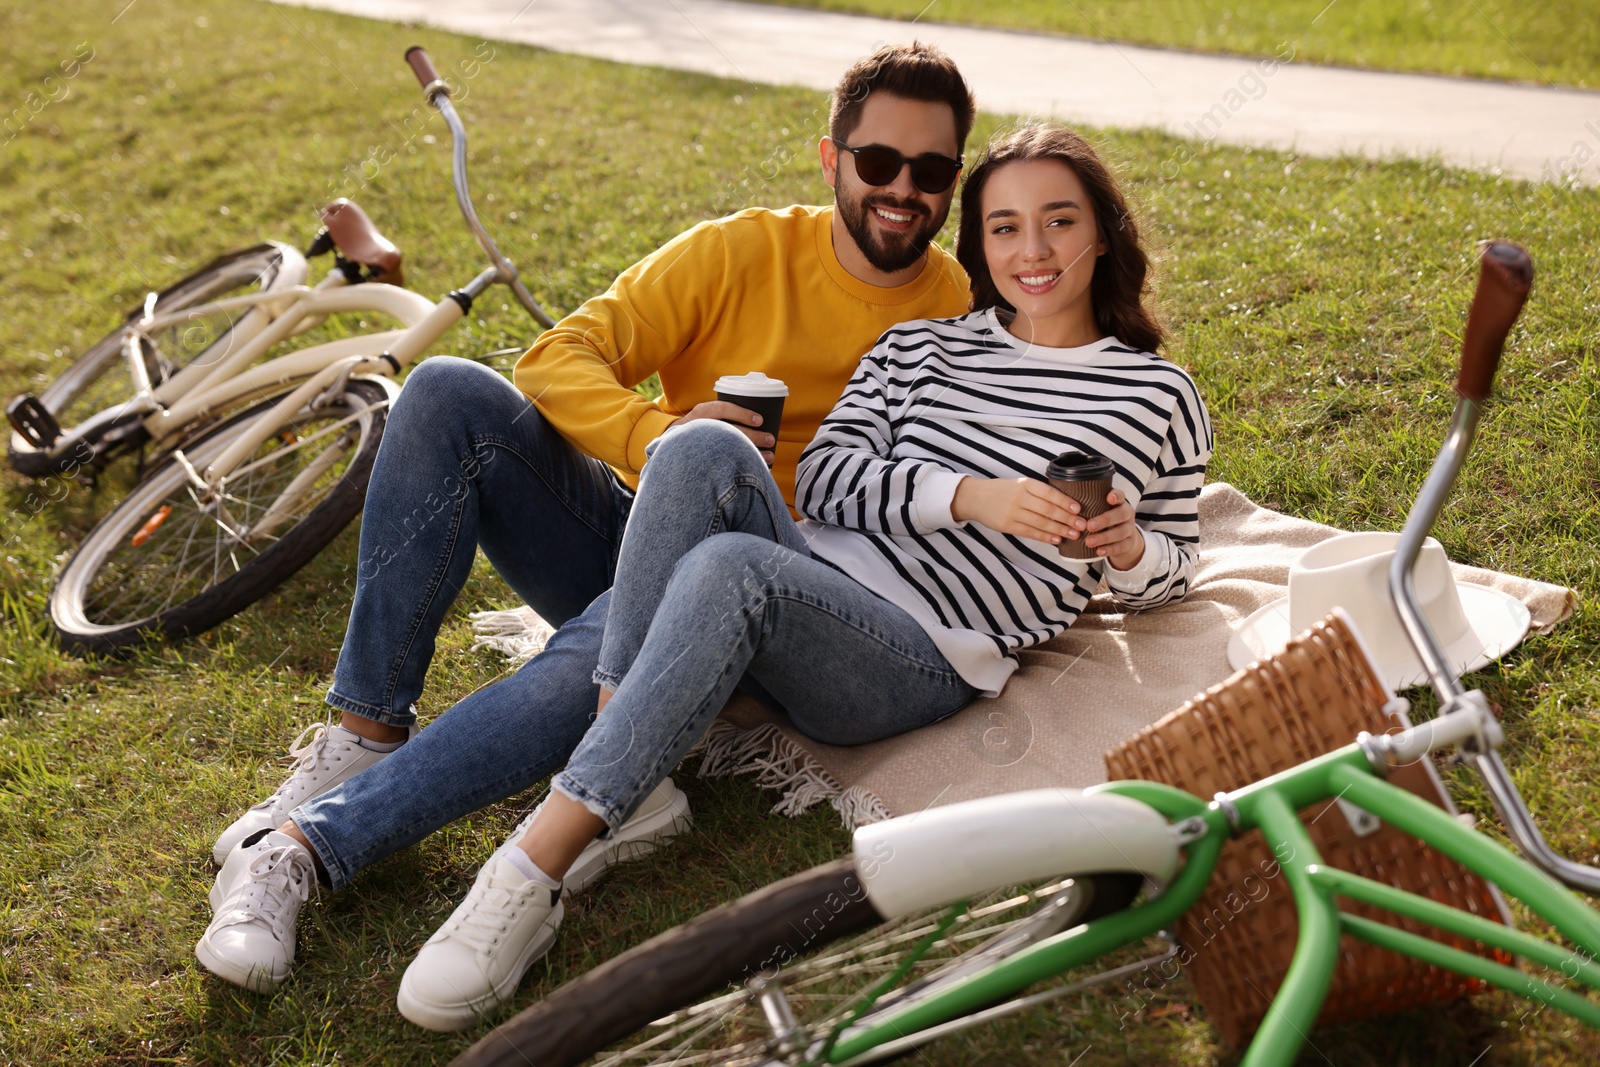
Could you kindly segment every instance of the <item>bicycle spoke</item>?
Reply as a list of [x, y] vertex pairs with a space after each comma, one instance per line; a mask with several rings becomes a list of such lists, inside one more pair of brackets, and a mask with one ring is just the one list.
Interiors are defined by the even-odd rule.
[[213, 537], [211, 541], [212, 547], [212, 560], [210, 586], [213, 587], [219, 583], [221, 546], [220, 541]]
[[[204, 580], [196, 576], [202, 575], [206, 567], [206, 560], [203, 548], [192, 568], [184, 569], [190, 558], [189, 545], [194, 539], [194, 535], [202, 531], [211, 531], [213, 527], [208, 517], [200, 513], [196, 513], [191, 525], [191, 532], [182, 555], [174, 568], [177, 578], [169, 583], [170, 587], [164, 600], [151, 614], [158, 614], [179, 599], [190, 596], [206, 587]], [[210, 543], [215, 544], [214, 538]]]
[[[143, 618], [157, 613], [165, 607], [165, 603], [152, 609], [141, 607], [134, 612], [122, 612], [118, 611], [133, 598], [147, 592], [135, 577], [122, 569], [107, 574], [108, 584], [121, 595], [108, 602], [98, 598], [91, 603], [97, 616], [115, 618], [125, 614]], [[186, 558], [189, 544], [193, 541], [194, 533], [201, 527], [197, 518], [189, 520], [189, 534], [183, 550]], [[173, 518], [170, 514], [162, 528], [163, 532], [178, 529], [173, 525]], [[179, 522], [183, 521], [182, 515], [193, 512], [186, 508], [184, 513], [174, 509], [173, 515], [180, 515]]]
[[[618, 1067], [644, 1054], [659, 1061], [664, 1053], [671, 1053], [667, 1061], [677, 1065], [728, 1063], [733, 1056], [764, 1050], [765, 1042], [750, 1042], [697, 1055], [691, 1054], [695, 1044], [711, 1037], [713, 1032], [722, 1028], [726, 1022], [720, 1017], [712, 1017], [686, 1035], [678, 1028], [668, 1029], [643, 1043], [613, 1058], [600, 1061], [595, 1067]], [[678, 1044], [663, 1048], [668, 1041], [681, 1039]]]
[[[152, 498], [144, 509], [145, 523], [165, 506], [166, 514], [134, 544], [131, 535], [115, 546], [83, 599], [88, 619], [99, 625], [119, 625], [156, 616], [231, 577], [281, 539], [299, 519], [320, 505], [337, 485], [357, 449], [329, 435], [352, 434], [351, 426], [371, 409], [342, 407], [306, 414], [286, 428], [290, 435], [270, 438], [219, 487], [214, 497], [204, 500], [187, 480], [177, 483], [164, 503]], [[258, 533], [254, 531], [298, 476], [302, 483], [292, 492], [292, 505]], [[307, 450], [303, 446], [320, 441], [321, 448]]]
[[314, 442], [331, 434], [340, 432], [349, 424], [365, 416], [370, 409], [371, 405], [356, 411], [312, 434], [297, 436], [295, 441], [284, 445], [263, 458], [243, 464], [229, 474], [232, 479], [251, 472], [265, 464], [277, 462], [288, 453], [299, 450]]
[[[859, 1015], [851, 1025], [868, 1025], [968, 977], [1022, 947], [1059, 933], [1080, 916], [1089, 899], [1071, 880], [1063, 879], [1025, 890], [1000, 891], [976, 901], [950, 923], [950, 909], [941, 909], [878, 928], [790, 961], [762, 978], [779, 988], [802, 1029], [792, 1036], [815, 1052], [836, 1026]], [[662, 1017], [639, 1033], [631, 1046], [604, 1054], [597, 1062], [611, 1067], [643, 1063], [755, 1067], [773, 1062], [774, 1035], [758, 1000], [748, 989], [733, 989]], [[881, 995], [864, 1014], [859, 1007], [877, 992], [884, 978], [903, 969], [908, 960], [912, 963], [896, 988]]]
[[[181, 574], [190, 557], [190, 551], [194, 543], [195, 536], [202, 527], [203, 517], [196, 512], [189, 522], [188, 533], [181, 550], [181, 554], [176, 567]], [[166, 597], [158, 608], [150, 614], [158, 614], [169, 607], [181, 586], [177, 583], [173, 583]]]

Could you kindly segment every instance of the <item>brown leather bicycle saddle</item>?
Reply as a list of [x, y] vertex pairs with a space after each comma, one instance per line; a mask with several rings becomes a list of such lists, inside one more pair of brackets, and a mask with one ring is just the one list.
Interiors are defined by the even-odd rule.
[[403, 285], [402, 253], [394, 243], [382, 235], [361, 208], [347, 198], [340, 198], [327, 205], [321, 212], [322, 221], [340, 252], [347, 258], [369, 268], [373, 273], [373, 280], [395, 285]]

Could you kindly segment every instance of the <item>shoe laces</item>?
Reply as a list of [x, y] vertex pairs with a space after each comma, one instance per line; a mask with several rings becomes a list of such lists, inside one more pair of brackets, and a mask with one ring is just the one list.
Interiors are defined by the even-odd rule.
[[308, 900], [313, 888], [314, 876], [312, 860], [303, 848], [287, 845], [279, 845], [263, 851], [251, 859], [246, 871], [246, 880], [235, 900], [228, 923], [264, 922], [280, 941], [283, 928], [297, 914], [299, 906]]
[[456, 938], [482, 955], [488, 955], [521, 916], [539, 891], [550, 892], [532, 882], [522, 890], [509, 889], [503, 886], [480, 884], [475, 886], [441, 931], [441, 935]]
[[326, 723], [317, 722], [308, 726], [290, 743], [289, 754], [294, 764], [294, 771], [277, 789], [267, 803], [288, 800], [292, 804], [300, 799], [295, 795], [316, 786], [319, 773], [331, 767], [329, 748], [331, 739]]

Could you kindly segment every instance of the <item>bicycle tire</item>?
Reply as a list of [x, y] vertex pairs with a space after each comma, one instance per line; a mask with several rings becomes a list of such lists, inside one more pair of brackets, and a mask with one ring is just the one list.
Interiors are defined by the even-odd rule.
[[[159, 291], [154, 310], [161, 313], [177, 312], [248, 291], [270, 292], [302, 283], [306, 275], [305, 258], [291, 246], [268, 242], [229, 252]], [[125, 316], [124, 322], [77, 357], [36, 397], [62, 428], [62, 438], [70, 437], [74, 428], [86, 418], [128, 399], [133, 393], [131, 381], [112, 372], [124, 367], [122, 348], [123, 326], [140, 318], [145, 309], [142, 302]], [[146, 343], [145, 357], [152, 384], [158, 386], [177, 370], [199, 360], [220, 358], [219, 346], [227, 345], [241, 316], [237, 313], [214, 321], [192, 322], [167, 330], [168, 344]], [[29, 477], [76, 473], [85, 461], [80, 449], [63, 455], [53, 448], [38, 448], [13, 429], [9, 439], [9, 460], [14, 469]]]
[[[304, 408], [238, 468], [220, 501], [203, 502], [191, 490], [179, 456], [171, 454], [95, 525], [64, 565], [49, 598], [49, 617], [63, 647], [74, 653], [115, 654], [159, 635], [176, 640], [209, 629], [264, 597], [307, 563], [360, 512], [395, 386], [387, 381], [355, 379], [318, 411]], [[272, 398], [240, 412], [182, 446], [181, 451], [196, 470], [203, 470], [255, 417], [281, 399]], [[286, 529], [261, 533], [259, 547], [237, 531], [251, 531], [285, 484], [329, 458], [326, 468], [314, 471], [304, 509], [285, 519]], [[163, 591], [160, 552], [186, 532], [172, 588], [155, 608], [148, 607]], [[208, 580], [204, 572], [208, 542], [212, 569]], [[339, 433], [317, 452], [308, 446]], [[183, 571], [192, 558], [196, 569]], [[155, 551], [145, 548], [159, 538]]]
[[[806, 982], [816, 1000], [839, 999], [830, 989], [818, 993], [812, 975], [822, 967], [872, 972], [868, 985], [887, 967], [886, 956], [864, 954], [916, 943], [946, 908], [886, 924], [867, 899], [850, 857], [793, 876], [704, 914], [621, 955], [569, 983], [489, 1033], [451, 1062], [453, 1067], [573, 1067], [610, 1048], [611, 1054], [598, 1062], [608, 1065], [685, 1062], [683, 1045], [662, 1043], [680, 1017], [713, 1041], [731, 1037], [727, 1060], [697, 1057], [687, 1062], [755, 1065], [775, 1062], [761, 1035], [746, 1041], [740, 1034], [710, 1033], [706, 1020], [719, 1010], [760, 1012], [745, 991], [724, 992], [728, 986], [759, 972], [787, 985], [792, 1006], [798, 982]], [[949, 979], [952, 969], [971, 969], [984, 959], [998, 958], [1038, 939], [1129, 905], [1142, 876], [1113, 874], [1073, 880], [1066, 877], [1021, 895], [1007, 888], [973, 904], [962, 918], [977, 924], [1029, 909], [1006, 927], [977, 926], [963, 933], [953, 928], [934, 948], [985, 938], [977, 947], [936, 957], [934, 973], [920, 976], [881, 999], [872, 1011], [897, 1010]], [[611, 1046], [657, 1022], [664, 1025], [642, 1043], [620, 1051]], [[816, 932], [795, 949], [797, 935], [815, 928]], [[1003, 930], [1011, 948], [1000, 946], [994, 932]], [[865, 950], [858, 958], [850, 954], [857, 943]], [[801, 954], [826, 952], [798, 963]]]

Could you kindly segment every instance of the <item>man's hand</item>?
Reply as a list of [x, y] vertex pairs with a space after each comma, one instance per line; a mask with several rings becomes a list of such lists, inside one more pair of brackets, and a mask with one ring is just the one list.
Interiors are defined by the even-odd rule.
[[763, 459], [770, 468], [775, 458], [775, 437], [759, 430], [762, 419], [760, 415], [749, 409], [724, 401], [708, 401], [697, 405], [669, 425], [669, 429], [682, 423], [703, 419], [713, 419], [734, 425], [752, 441], [761, 453]]
[[1085, 538], [1085, 544], [1119, 570], [1129, 570], [1143, 558], [1144, 538], [1134, 519], [1134, 510], [1115, 489], [1106, 496], [1111, 509], [1089, 520], [1081, 519], [1079, 503], [1043, 481], [1034, 478], [994, 479], [966, 476], [958, 484], [951, 506], [952, 516], [957, 522], [974, 521], [996, 531], [1057, 545], [1064, 539]]

